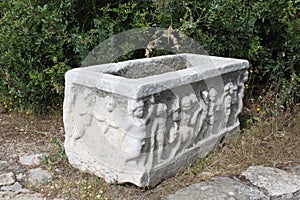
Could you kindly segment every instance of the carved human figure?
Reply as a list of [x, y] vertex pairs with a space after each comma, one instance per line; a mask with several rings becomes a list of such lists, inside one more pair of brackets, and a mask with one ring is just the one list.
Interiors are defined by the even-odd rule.
[[74, 141], [75, 141], [83, 137], [86, 132], [87, 128], [92, 125], [92, 120], [93, 116], [92, 109], [95, 102], [95, 96], [87, 91], [84, 90], [80, 96], [77, 99], [75, 103], [74, 111], [77, 117], [75, 119], [75, 126], [77, 131], [76, 132], [73, 137]]
[[176, 96], [175, 97], [172, 103], [171, 103], [169, 111], [168, 116], [171, 116], [172, 122], [172, 124], [169, 133], [169, 139], [168, 143], [171, 144], [169, 143], [175, 142], [176, 139], [178, 135], [178, 131], [180, 119], [180, 113], [179, 115], [180, 107], [180, 103], [179, 98], [180, 97]]
[[235, 88], [235, 87], [232, 82], [230, 82], [225, 85], [224, 90], [222, 97], [223, 101], [223, 109], [224, 115], [222, 119], [222, 128], [226, 128], [228, 123], [232, 108], [232, 100]]
[[205, 123], [208, 113], [208, 92], [206, 91], [204, 91], [200, 93], [199, 103], [200, 113], [197, 121], [196, 128], [196, 134], [197, 134], [196, 138], [197, 138], [195, 142], [197, 142], [203, 138], [204, 136], [205, 138], [205, 129], [208, 127], [205, 127]]
[[155, 150], [157, 157], [157, 162], [159, 162], [163, 159], [162, 157], [163, 153], [164, 143], [166, 131], [167, 111], [167, 107], [166, 105], [162, 103], [158, 103], [155, 107], [156, 107], [155, 116], [154, 114], [153, 122], [151, 126], [151, 134], [153, 139], [151, 143], [151, 149]]
[[134, 161], [137, 165], [141, 164], [145, 164], [145, 155], [142, 154], [142, 149], [145, 144], [146, 132], [146, 119], [143, 118], [144, 114], [144, 104], [143, 100], [130, 100], [129, 99], [127, 108], [128, 114], [128, 120], [123, 122], [123, 121], [119, 122], [122, 124], [123, 138], [123, 144], [122, 149], [130, 155], [127, 159], [126, 161], [129, 163]]
[[113, 97], [109, 96], [106, 96], [105, 99], [105, 105], [108, 112], [112, 112], [115, 107], [115, 103]]
[[110, 96], [106, 96], [104, 99], [105, 109], [104, 109], [98, 104], [102, 102], [97, 101], [96, 104], [94, 111], [94, 116], [100, 126], [99, 127], [110, 143], [115, 146], [120, 146], [118, 139], [120, 136], [118, 135], [118, 131], [119, 127], [115, 121], [113, 111], [116, 107], [114, 98]]
[[243, 102], [244, 92], [245, 88], [244, 83], [245, 82], [248, 80], [248, 76], [249, 72], [247, 71], [245, 71], [242, 75], [241, 73], [239, 80], [238, 78], [237, 89], [237, 111], [235, 113], [234, 119], [237, 123], [238, 119], [238, 115], [241, 113], [243, 106]]
[[197, 122], [198, 116], [201, 110], [198, 105], [198, 101], [195, 94], [192, 93], [192, 94], [182, 97], [180, 104], [181, 104], [180, 124], [179, 125], [179, 142], [182, 150], [186, 149], [188, 146], [192, 144], [192, 141], [195, 137], [195, 127]]
[[218, 101], [218, 95], [217, 91], [213, 88], [212, 87], [209, 91], [209, 101], [208, 118], [208, 124], [207, 135], [215, 134], [213, 132], [213, 131], [215, 119], [215, 115], [219, 114], [218, 112], [220, 109], [220, 105]]

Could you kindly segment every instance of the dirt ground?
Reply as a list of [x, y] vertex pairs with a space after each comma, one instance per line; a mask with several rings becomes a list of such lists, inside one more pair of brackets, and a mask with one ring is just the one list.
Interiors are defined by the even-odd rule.
[[57, 115], [38, 116], [22, 114], [10, 114], [0, 113], [0, 136], [1, 152], [0, 159], [6, 159], [18, 155], [29, 155], [37, 153], [50, 153], [54, 150], [50, 142], [51, 138], [56, 137], [63, 141], [63, 125], [61, 117]]
[[190, 165], [187, 169], [173, 177], [164, 181], [153, 189], [145, 188], [139, 188], [135, 186], [127, 184], [123, 185], [111, 184], [106, 184], [104, 180], [84, 172], [80, 172], [69, 165], [63, 150], [64, 132], [61, 112], [47, 115], [17, 114], [0, 113], [0, 160], [18, 163], [19, 156], [43, 153], [49, 155], [42, 160], [41, 167], [51, 171], [53, 178], [51, 182], [47, 184], [34, 187], [26, 185], [24, 185], [50, 199], [55, 197], [67, 199], [160, 199], [177, 190], [193, 183], [218, 175], [234, 176], [252, 165], [260, 165], [278, 167], [282, 167], [296, 165], [300, 165], [300, 109], [298, 105], [295, 110], [287, 113], [283, 112], [279, 112], [275, 115], [270, 115], [261, 112], [254, 115], [247, 115], [247, 112], [258, 112], [246, 108], [246, 113], [242, 116], [243, 126], [244, 128], [239, 136], [210, 154], [205, 158], [200, 159], [195, 163]]

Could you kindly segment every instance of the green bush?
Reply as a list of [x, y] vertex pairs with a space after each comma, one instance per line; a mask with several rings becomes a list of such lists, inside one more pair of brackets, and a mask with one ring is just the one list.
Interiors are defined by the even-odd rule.
[[[64, 86], [64, 74], [67, 70], [80, 66], [81, 62], [90, 51], [102, 41], [115, 34], [134, 27], [139, 27], [148, 26], [144, 11], [140, 10], [136, 3], [126, 1], [117, 3], [105, 1], [88, 0], [82, 1], [77, 0], [47, 1], [37, 1], [16, 0], [12, 1], [0, 1], [0, 88], [1, 94], [0, 98], [3, 102], [3, 107], [8, 110], [16, 108], [20, 110], [28, 110], [42, 112], [46, 112], [54, 108], [61, 108], [63, 98]], [[146, 6], [143, 2], [141, 6]]]
[[251, 91], [251, 96], [260, 95], [263, 89], [270, 87], [276, 88], [276, 91], [279, 95], [282, 102], [292, 104], [300, 101], [299, 98], [300, 91], [299, 87], [300, 67], [300, 21], [299, 17], [300, 7], [300, 0], [274, 0], [270, 1], [262, 0], [255, 1], [243, 0], [215, 0], [210, 2], [187, 1], [183, 7], [186, 11], [184, 15], [181, 19], [181, 23], [176, 24], [177, 28], [198, 41], [207, 50], [210, 55], [214, 55], [230, 57], [243, 58], [249, 60], [251, 65], [251, 77], [250, 81]]
[[[70, 39], [70, 25], [72, 22], [72, 16], [69, 17], [71, 5], [68, 1], [54, 1], [50, 3], [39, 3], [36, 1], [2, 1], [0, 8], [1, 13], [0, 26], [0, 64], [1, 68], [0, 75], [0, 88], [2, 98], [7, 100], [4, 105], [6, 108], [9, 101], [12, 104], [19, 103], [18, 107], [25, 108], [30, 108], [41, 111], [45, 111], [50, 107], [54, 107], [61, 103], [61, 97], [63, 94], [64, 74], [70, 67], [73, 63], [73, 59], [72, 45]], [[18, 98], [18, 101], [13, 100]]]
[[[102, 1], [92, 0], [64, 0], [60, 1], [14, 0], [12, 1], [0, 1], [0, 88], [3, 105], [8, 110], [14, 108], [35, 110], [45, 112], [53, 108], [60, 108], [63, 100], [64, 74], [67, 70], [79, 66], [88, 53], [101, 42], [114, 35], [132, 28], [147, 27], [171, 27], [184, 33], [200, 43], [210, 55], [241, 58], [248, 59], [251, 64], [250, 94], [254, 96], [260, 94], [262, 88], [273, 87], [280, 91], [282, 101], [288, 101], [291, 105], [299, 100], [300, 70], [299, 66], [300, 44], [299, 0], [219, 0], [207, 1], [185, 0], [171, 0], [167, 1], [155, 0], [137, 1], [124, 0], [116, 2], [109, 0]], [[126, 54], [120, 60], [144, 57], [144, 49]], [[153, 52], [152, 55], [159, 55], [166, 52]]]

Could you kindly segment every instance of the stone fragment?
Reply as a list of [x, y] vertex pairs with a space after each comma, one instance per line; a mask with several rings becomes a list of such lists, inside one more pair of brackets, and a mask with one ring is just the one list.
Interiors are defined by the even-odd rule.
[[300, 192], [300, 176], [295, 175], [286, 171], [276, 168], [260, 166], [251, 166], [244, 172], [241, 174], [247, 179], [254, 185], [264, 191], [273, 199], [295, 199], [296, 195], [298, 196]]
[[10, 160], [8, 161], [2, 161], [2, 167], [0, 166], [1, 169], [0, 170], [2, 173], [5, 172], [9, 172], [20, 173], [26, 170], [19, 165], [18, 165], [17, 161], [16, 163], [14, 158], [10, 158]]
[[208, 172], [200, 172], [202, 173], [198, 174], [198, 176], [207, 177], [211, 177], [214, 175], [212, 173]]
[[37, 165], [41, 164], [40, 163], [40, 158], [44, 155], [42, 154], [38, 154], [34, 155], [31, 155], [21, 156], [19, 160], [22, 165], [32, 166]]
[[26, 193], [31, 192], [27, 189], [23, 188], [23, 186], [18, 182], [16, 182], [12, 185], [7, 186], [3, 186], [2, 185], [1, 190], [6, 191], [11, 191], [21, 193]]
[[204, 157], [225, 138], [239, 132], [239, 124], [238, 116], [243, 106], [244, 83], [248, 76], [248, 62], [244, 60], [191, 54], [179, 54], [177, 55], [165, 56], [92, 66], [88, 67], [73, 69], [66, 73], [66, 80], [64, 106], [65, 149], [70, 163], [81, 170], [88, 171], [104, 178], [107, 182], [120, 183], [129, 182], [141, 187], [148, 186], [154, 186], [163, 180], [177, 173], [196, 160], [199, 156]]
[[26, 174], [24, 173], [20, 173], [16, 175], [17, 180], [20, 181], [24, 181], [25, 177], [26, 179]]
[[6, 173], [0, 174], [0, 186], [10, 185], [16, 182], [15, 181], [14, 173], [10, 172], [8, 173]]
[[11, 164], [6, 170], [8, 172], [14, 172], [16, 174], [25, 172], [26, 170], [19, 165], [15, 164]]
[[46, 198], [43, 198], [41, 194], [36, 194], [38, 193], [32, 194], [20, 194], [17, 192], [10, 192], [4, 191], [6, 192], [1, 191], [3, 192], [0, 191], [0, 199], [3, 200], [46, 200]]
[[46, 170], [45, 170], [41, 168], [36, 168], [34, 169], [30, 169], [28, 172], [28, 181], [32, 182], [41, 183], [41, 184], [46, 183], [52, 178], [51, 174]]
[[42, 195], [40, 194], [34, 193], [36, 194], [19, 194], [15, 196], [14, 200], [47, 200], [46, 198], [42, 197]]
[[0, 199], [3, 200], [10, 200], [14, 199], [14, 198], [17, 194], [18, 193], [5, 191], [0, 191]]
[[0, 171], [4, 171], [9, 165], [10, 164], [6, 161], [0, 161]]
[[167, 197], [168, 200], [189, 200], [193, 199], [206, 200], [261, 200], [266, 200], [269, 198], [262, 193], [262, 192], [239, 181], [226, 177], [216, 177], [199, 183], [193, 184], [187, 187], [177, 191], [176, 193]]

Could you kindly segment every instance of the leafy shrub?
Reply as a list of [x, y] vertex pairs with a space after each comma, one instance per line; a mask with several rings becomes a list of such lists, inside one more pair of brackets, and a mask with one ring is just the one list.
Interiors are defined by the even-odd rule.
[[[269, 87], [277, 93], [279, 104], [287, 104], [292, 105], [300, 101], [299, 76], [300, 78], [300, 21], [299, 17], [300, 7], [300, 0], [277, 0], [272, 1], [260, 0], [256, 1], [248, 0], [215, 0], [213, 1], [177, 1], [180, 6], [169, 12], [172, 17], [169, 17], [169, 22], [161, 21], [162, 24], [169, 23], [175, 28], [183, 32], [199, 42], [210, 55], [241, 58], [249, 60], [251, 65], [250, 72], [251, 72], [250, 87], [248, 91], [252, 97], [259, 96], [263, 91]], [[171, 6], [175, 1], [169, 1], [168, 5], [160, 6], [159, 9], [173, 7]], [[164, 13], [161, 9], [160, 13]]]
[[[210, 55], [241, 58], [248, 59], [251, 64], [250, 94], [254, 96], [259, 95], [263, 88], [273, 86], [279, 93], [282, 101], [291, 104], [299, 101], [300, 66], [299, 68], [300, 40], [299, 0], [257, 0], [219, 0], [207, 1], [185, 0], [171, 0], [167, 1], [155, 0], [136, 1], [124, 0], [116, 2], [110, 0], [100, 1], [94, 0], [30, 1], [29, 0], [0, 1], [0, 81], [1, 99], [5, 100], [3, 106], [7, 109], [14, 107], [35, 109], [41, 111], [46, 111], [50, 108], [60, 107], [62, 103], [64, 84], [64, 73], [69, 69], [80, 66], [81, 62], [90, 51], [101, 42], [114, 35], [132, 28], [147, 27], [158, 27], [171, 28], [182, 32], [199, 42]], [[145, 56], [145, 50], [138, 50], [127, 54], [118, 60], [138, 58]], [[152, 56], [166, 53], [167, 52], [152, 52]], [[119, 48], [126, 48], [126, 45]]]
[[68, 17], [71, 4], [67, 1], [54, 1], [50, 3], [38, 3], [38, 1], [3, 1], [0, 6], [0, 10], [2, 15], [0, 21], [0, 64], [1, 68], [0, 75], [0, 85], [1, 95], [12, 101], [13, 97], [21, 99], [24, 106], [20, 107], [30, 107], [39, 110], [47, 110], [49, 106], [53, 107], [61, 103], [59, 96], [62, 97], [64, 81], [63, 76], [73, 63], [73, 56], [70, 39], [70, 24], [73, 19]]
[[[64, 73], [69, 69], [80, 66], [81, 62], [89, 52], [102, 41], [115, 34], [126, 30], [133, 27], [148, 26], [144, 12], [139, 10], [136, 3], [125, 2], [116, 3], [105, 1], [88, 0], [84, 1], [73, 0], [51, 1], [25, 1], [16, 0], [12, 1], [0, 1], [0, 82], [1, 98], [5, 109], [10, 110], [14, 108], [18, 108], [22, 110], [26, 109], [45, 112], [53, 108], [60, 108], [63, 100], [64, 84]], [[135, 57], [131, 54], [130, 58]]]

